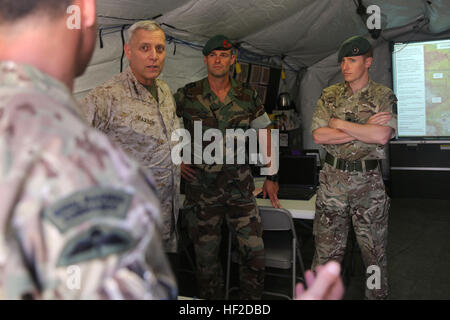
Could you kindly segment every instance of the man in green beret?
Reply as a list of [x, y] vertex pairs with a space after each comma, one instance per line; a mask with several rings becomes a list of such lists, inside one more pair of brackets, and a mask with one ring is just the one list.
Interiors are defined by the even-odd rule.
[[339, 49], [338, 58], [345, 81], [331, 86], [323, 90], [312, 120], [312, 130], [314, 142], [323, 146], [327, 152], [324, 167], [320, 174], [320, 187], [317, 194], [314, 227], [315, 243], [316, 247], [312, 268], [331, 260], [343, 261], [348, 233], [352, 225], [368, 272], [367, 276], [376, 275], [367, 280], [366, 299], [386, 299], [388, 294], [386, 247], [387, 243], [388, 214], [390, 199], [386, 193], [378, 160], [385, 158], [385, 146], [394, 135], [397, 128], [396, 104], [397, 100], [392, 90], [369, 79], [369, 69], [372, 63], [373, 48], [365, 38], [357, 36], [344, 41]]
[[[249, 164], [229, 163], [228, 159], [221, 164], [216, 162], [211, 164], [195, 161], [181, 163], [182, 176], [186, 181], [186, 199], [183, 207], [188, 225], [189, 234], [194, 244], [197, 264], [197, 280], [199, 291], [199, 297], [206, 299], [220, 299], [224, 297], [223, 273], [219, 257], [222, 225], [224, 220], [237, 238], [242, 262], [240, 270], [241, 299], [260, 299], [264, 285], [264, 248], [262, 239], [261, 222], [253, 192], [255, 188]], [[271, 124], [260, 98], [255, 90], [231, 78], [230, 69], [236, 59], [231, 41], [223, 35], [218, 35], [211, 38], [205, 45], [203, 50], [204, 60], [208, 73], [208, 77], [179, 89], [175, 96], [178, 116], [183, 118], [185, 128], [193, 138], [196, 132], [195, 128], [200, 124], [202, 136], [209, 129], [219, 129], [223, 136], [227, 136], [227, 129], [241, 129], [245, 131], [249, 129], [262, 130]], [[278, 185], [274, 178], [276, 170], [266, 180], [263, 188], [264, 194], [269, 196], [274, 207], [280, 207], [277, 195]], [[203, 151], [208, 143], [203, 143]], [[193, 152], [195, 159], [195, 146]]]

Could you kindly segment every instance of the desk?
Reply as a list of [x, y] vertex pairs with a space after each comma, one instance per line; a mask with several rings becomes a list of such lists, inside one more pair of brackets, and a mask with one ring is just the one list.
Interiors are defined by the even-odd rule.
[[[301, 200], [293, 200], [279, 199], [282, 208], [289, 210], [291, 214], [294, 219], [301, 219], [314, 220], [315, 213], [315, 209], [316, 193], [311, 199], [307, 201]], [[255, 190], [258, 194], [260, 189], [261, 189], [264, 182], [265, 178], [255, 178]], [[257, 198], [256, 200], [258, 206], [272, 206], [270, 199], [261, 199]], [[182, 208], [185, 196], [182, 193], [180, 196], [180, 208]]]
[[[315, 214], [315, 206], [316, 194], [309, 201], [299, 200], [291, 200], [279, 199], [280, 204], [283, 208], [288, 210], [291, 214], [294, 219], [301, 219], [314, 220]], [[272, 206], [270, 199], [257, 199], [257, 206]]]
[[[279, 199], [280, 204], [283, 208], [288, 210], [291, 214], [294, 219], [301, 219], [314, 220], [315, 214], [315, 208], [316, 194], [308, 201], [302, 200], [295, 200]], [[265, 180], [265, 178], [254, 178], [255, 189], [256, 195], [261, 190]], [[257, 198], [257, 206], [272, 206], [270, 199], [261, 199]]]

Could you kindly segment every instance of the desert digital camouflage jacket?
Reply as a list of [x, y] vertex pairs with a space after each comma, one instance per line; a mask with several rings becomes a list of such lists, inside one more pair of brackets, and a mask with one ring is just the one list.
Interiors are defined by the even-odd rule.
[[[397, 114], [396, 107], [397, 99], [391, 89], [385, 86], [369, 80], [368, 85], [357, 92], [353, 94], [350, 88], [346, 82], [333, 85], [323, 90], [321, 97], [319, 98], [315, 112], [313, 116], [311, 130], [313, 131], [319, 128], [328, 126], [328, 123], [331, 118], [336, 118], [361, 124], [366, 123], [369, 118], [373, 115], [380, 112], [390, 112], [393, 118], [385, 125], [393, 128], [392, 137], [394, 136], [397, 129]], [[384, 146], [376, 144], [369, 144], [356, 140], [342, 144], [329, 144], [323, 145], [326, 151], [335, 157], [341, 158], [347, 160], [358, 160], [381, 159], [385, 158]]]
[[143, 167], [151, 169], [156, 182], [162, 207], [163, 225], [162, 233], [166, 251], [175, 253], [177, 242], [176, 225], [179, 207], [180, 167], [172, 162], [171, 150], [178, 142], [170, 140], [172, 133], [181, 126], [176, 115], [174, 99], [168, 86], [164, 81], [156, 79], [159, 103], [142, 84], [140, 84], [129, 67], [125, 71], [117, 75], [104, 84], [92, 90], [82, 102], [81, 107], [89, 123], [103, 132], [129, 155], [140, 163]]
[[11, 62], [0, 62], [0, 297], [10, 299], [32, 298], [51, 299], [167, 299], [176, 297], [176, 285], [164, 252], [160, 234], [161, 223], [159, 202], [155, 194], [155, 185], [151, 176], [145, 175], [138, 165], [110, 143], [106, 136], [86, 124], [76, 103], [65, 85], [31, 66], [24, 66]]

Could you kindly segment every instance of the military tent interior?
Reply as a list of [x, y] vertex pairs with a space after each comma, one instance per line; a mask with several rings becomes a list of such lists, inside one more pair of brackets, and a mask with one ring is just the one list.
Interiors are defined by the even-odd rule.
[[[390, 42], [394, 40], [408, 42], [419, 40], [450, 39], [450, 1], [440, 0], [219, 0], [97, 0], [97, 8], [99, 36], [95, 53], [85, 74], [77, 79], [74, 91], [79, 100], [93, 88], [106, 81], [126, 67], [127, 59], [123, 55], [123, 42], [127, 38], [126, 30], [133, 22], [150, 19], [159, 22], [167, 36], [167, 55], [164, 69], [160, 78], [166, 81], [173, 92], [186, 84], [206, 77], [201, 50], [207, 39], [215, 34], [225, 34], [239, 46], [239, 61], [286, 69], [286, 82], [278, 90], [288, 91], [301, 120], [301, 129], [297, 132], [299, 148], [320, 149], [313, 141], [310, 126], [317, 100], [325, 87], [343, 80], [337, 60], [337, 54], [340, 43], [351, 36], [358, 35], [366, 37], [374, 47], [374, 62], [369, 73], [373, 80], [393, 88], [391, 49]], [[391, 284], [391, 299], [450, 299], [450, 281], [446, 275], [450, 266], [450, 244], [448, 240], [448, 229], [450, 225], [450, 199], [448, 188], [450, 181], [450, 142], [413, 141], [408, 144], [400, 144], [394, 153], [424, 159], [425, 167], [440, 167], [442, 171], [431, 170], [415, 178], [416, 170], [405, 176], [396, 177], [397, 185], [392, 181], [389, 161], [393, 155], [383, 162], [383, 175], [393, 199], [391, 212], [388, 256]], [[363, 299], [362, 282], [364, 271], [355, 268], [350, 278], [346, 299]], [[381, 15], [381, 30], [369, 30], [367, 21], [370, 16], [365, 9], [372, 5], [379, 6]], [[311, 262], [312, 249], [304, 248], [306, 267]], [[310, 238], [306, 235], [305, 246], [312, 246]], [[408, 167], [403, 162], [397, 166]], [[392, 194], [397, 187], [397, 194]]]

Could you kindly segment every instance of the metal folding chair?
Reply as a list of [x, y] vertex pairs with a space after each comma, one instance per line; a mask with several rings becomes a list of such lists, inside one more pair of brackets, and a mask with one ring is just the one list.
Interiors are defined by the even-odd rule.
[[[262, 225], [265, 255], [265, 264], [266, 268], [276, 269], [281, 269], [285, 270], [292, 269], [291, 277], [292, 292], [292, 296], [276, 292], [264, 290], [263, 294], [276, 296], [291, 299], [295, 298], [295, 289], [297, 280], [296, 273], [296, 263], [298, 260], [300, 267], [301, 275], [300, 279], [303, 280], [305, 271], [299, 245], [300, 241], [297, 237], [292, 217], [289, 211], [285, 209], [278, 209], [271, 207], [259, 207], [259, 211]], [[230, 278], [232, 255], [232, 242], [233, 234], [229, 231], [228, 249], [227, 270], [226, 279], [225, 298], [228, 299], [230, 290]], [[269, 272], [266, 270], [265, 275], [287, 278], [286, 274], [273, 272]]]

